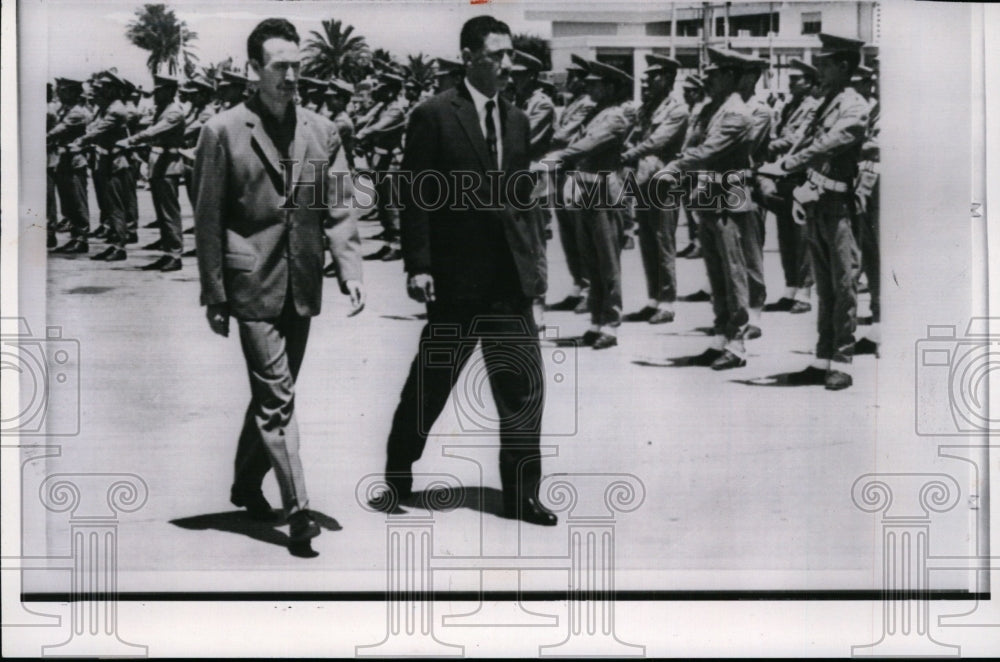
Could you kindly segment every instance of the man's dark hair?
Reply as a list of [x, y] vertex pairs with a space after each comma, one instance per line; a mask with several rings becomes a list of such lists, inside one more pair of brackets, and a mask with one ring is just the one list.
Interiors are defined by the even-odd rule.
[[296, 29], [288, 20], [280, 18], [269, 18], [259, 23], [250, 34], [247, 41], [247, 49], [248, 59], [263, 63], [263, 43], [272, 38], [279, 38], [299, 44], [300, 39]]
[[468, 20], [463, 26], [460, 36], [460, 49], [468, 48], [472, 51], [477, 51], [482, 48], [488, 34], [512, 34], [507, 24], [488, 15], [482, 15]]

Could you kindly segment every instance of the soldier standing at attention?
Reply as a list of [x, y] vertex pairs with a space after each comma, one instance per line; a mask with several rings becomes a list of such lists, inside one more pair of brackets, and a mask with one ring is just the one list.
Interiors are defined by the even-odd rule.
[[866, 337], [858, 339], [855, 345], [855, 354], [878, 354], [880, 339], [880, 257], [879, 234], [879, 122], [880, 116], [878, 100], [875, 91], [876, 82], [874, 70], [859, 65], [859, 72], [852, 79], [852, 86], [870, 103], [869, 120], [865, 141], [862, 146], [858, 174], [855, 184], [855, 202], [857, 213], [857, 225], [856, 236], [860, 244], [862, 269], [865, 273], [870, 295], [871, 325]]
[[[331, 119], [337, 128], [348, 169], [352, 176], [357, 172], [354, 160], [354, 125], [346, 109], [354, 93], [354, 85], [335, 77], [329, 83], [325, 97], [327, 116]], [[324, 269], [324, 276], [329, 278], [337, 277], [338, 273], [337, 261], [331, 250], [332, 243], [330, 237], [326, 236], [324, 242], [324, 248], [331, 253], [331, 260]]]
[[[805, 226], [796, 222], [792, 214], [792, 190], [805, 181], [804, 174], [794, 177], [783, 178], [774, 183], [772, 191], [769, 178], [757, 178], [762, 190], [764, 202], [775, 215], [777, 224], [779, 249], [786, 285], [784, 295], [776, 302], [765, 306], [766, 311], [779, 312], [786, 311], [797, 314], [808, 312], [812, 309], [810, 301], [813, 282], [812, 268]], [[794, 70], [788, 74], [791, 98], [781, 109], [774, 131], [775, 138], [770, 142], [769, 151], [772, 158], [784, 155], [793, 147], [811, 121], [818, 103], [814, 93], [817, 83], [817, 73], [815, 68], [796, 57], [788, 63]]]
[[[549, 306], [550, 311], [573, 311], [581, 314], [587, 312], [590, 280], [579, 252], [579, 210], [569, 208], [563, 201], [562, 192], [565, 182], [565, 172], [557, 171], [553, 179], [553, 198], [559, 230], [560, 240], [573, 283], [573, 290], [561, 301]], [[564, 147], [576, 139], [596, 110], [596, 104], [586, 92], [587, 61], [573, 54], [571, 64], [567, 69], [566, 88], [573, 97], [557, 120], [551, 143], [552, 148]]]
[[[681, 184], [681, 176], [692, 178], [696, 172], [705, 180], [705, 187], [692, 196], [690, 208], [695, 208], [700, 217], [701, 246], [710, 282], [714, 319], [712, 345], [692, 361], [696, 365], [709, 365], [716, 371], [746, 366], [744, 335], [749, 320], [747, 274], [740, 230], [752, 221], [752, 206], [744, 175], [749, 164], [749, 134], [751, 130], [751, 115], [737, 87], [747, 63], [746, 58], [735, 52], [709, 48], [710, 65], [705, 69], [707, 90], [712, 100], [696, 117], [681, 155], [657, 175], [676, 188]], [[732, 170], [739, 174], [735, 181], [722, 179], [727, 176], [733, 178]]]
[[855, 212], [854, 188], [861, 148], [868, 128], [869, 103], [849, 85], [851, 77], [860, 62], [862, 41], [821, 33], [822, 51], [813, 57], [826, 94], [798, 145], [784, 158], [761, 169], [762, 174], [777, 176], [806, 170], [808, 180], [796, 190], [795, 198], [807, 223], [819, 305], [817, 342], [814, 362], [803, 370], [788, 376], [789, 382], [799, 385], [823, 384], [828, 391], [849, 388], [853, 381], [848, 371], [853, 359], [855, 341], [857, 296], [855, 275], [857, 271], [857, 248], [852, 228]]
[[656, 54], [646, 55], [647, 66], [646, 73], [649, 97], [640, 111], [640, 120], [635, 143], [622, 153], [622, 161], [636, 169], [636, 182], [643, 198], [637, 202], [636, 213], [640, 250], [646, 280], [648, 301], [645, 307], [624, 317], [629, 322], [669, 323], [674, 320], [674, 304], [677, 294], [676, 271], [676, 234], [678, 211], [675, 207], [656, 203], [657, 198], [651, 194], [652, 176], [677, 154], [684, 139], [688, 120], [688, 110], [685, 104], [671, 94], [680, 63], [675, 59]]
[[54, 169], [55, 184], [63, 216], [70, 221], [71, 240], [53, 252], [72, 254], [87, 253], [89, 249], [88, 236], [90, 226], [87, 178], [87, 160], [85, 154], [78, 150], [70, 151], [69, 146], [84, 133], [93, 116], [81, 97], [84, 86], [81, 81], [61, 78], [56, 80], [56, 91], [61, 103], [54, 126], [48, 131], [47, 141], [52, 147], [57, 159]]
[[180, 102], [175, 99], [178, 86], [176, 78], [164, 76], [154, 76], [154, 101], [156, 108], [153, 125], [120, 143], [123, 148], [150, 143], [149, 184], [161, 235], [160, 240], [146, 247], [155, 250], [161, 250], [165, 253], [157, 260], [140, 268], [144, 270], [176, 271], [182, 268], [181, 257], [183, 246], [182, 225], [178, 192], [179, 180], [183, 173], [183, 163], [180, 151], [184, 144], [185, 112]]
[[92, 257], [93, 260], [120, 261], [127, 259], [125, 246], [129, 239], [127, 212], [130, 197], [135, 184], [127, 154], [119, 142], [128, 136], [129, 113], [122, 100], [126, 93], [127, 84], [113, 72], [104, 72], [96, 79], [95, 96], [98, 106], [98, 111], [86, 131], [71, 148], [90, 146], [95, 156], [94, 181], [96, 189], [100, 181], [108, 226], [105, 237], [109, 245], [106, 250]]
[[567, 192], [563, 192], [567, 203], [579, 207], [579, 251], [591, 279], [588, 305], [591, 315], [591, 326], [583, 335], [583, 343], [598, 350], [617, 346], [617, 329], [621, 322], [622, 308], [622, 293], [620, 257], [623, 231], [621, 214], [615, 212], [621, 196], [621, 182], [617, 176], [623, 145], [631, 127], [625, 107], [629, 100], [633, 83], [632, 77], [615, 67], [596, 61], [588, 61], [588, 94], [595, 101], [597, 112], [588, 123], [582, 135], [564, 148], [551, 153], [542, 160], [558, 162], [563, 171], [576, 170], [567, 176]]
[[[194, 196], [193, 173], [195, 150], [202, 126], [219, 111], [213, 100], [215, 93], [215, 87], [211, 81], [201, 76], [194, 76], [179, 90], [185, 94], [190, 106], [185, 118], [184, 147], [180, 150], [183, 161], [183, 181], [189, 202], [193, 211], [195, 205]], [[183, 257], [196, 257], [196, 247], [182, 254]], [[191, 227], [183, 233], [193, 233], [195, 228]]]

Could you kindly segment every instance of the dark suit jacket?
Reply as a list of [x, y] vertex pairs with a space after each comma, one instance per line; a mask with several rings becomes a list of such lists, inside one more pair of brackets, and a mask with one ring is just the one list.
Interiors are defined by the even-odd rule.
[[[345, 281], [361, 279], [360, 242], [356, 224], [346, 160], [337, 128], [330, 120], [300, 107], [296, 108], [297, 122], [290, 151], [293, 181], [305, 185], [296, 191], [296, 209], [281, 209], [285, 205], [284, 180], [280, 154], [261, 124], [261, 118], [242, 103], [211, 118], [202, 128], [196, 150], [194, 170], [196, 244], [202, 288], [201, 301], [203, 305], [229, 302], [231, 314], [238, 319], [256, 320], [277, 318], [281, 313], [290, 287], [298, 315], [311, 316], [320, 312], [323, 277], [323, 227], [326, 222], [342, 288]], [[336, 186], [329, 184], [326, 207], [313, 205], [315, 177], [313, 159], [329, 165], [326, 172], [340, 174]]]
[[[408, 125], [402, 171], [411, 175], [401, 181], [401, 239], [406, 270], [409, 274], [428, 273], [434, 277], [436, 298], [442, 302], [481, 301], [502, 298], [533, 297], [540, 293], [537, 264], [544, 250], [539, 235], [529, 218], [511, 208], [512, 198], [528, 204], [532, 187], [529, 166], [530, 129], [526, 115], [506, 101], [500, 101], [503, 160], [499, 173], [495, 172], [491, 189], [489, 153], [474, 104], [464, 83], [422, 103], [412, 111]], [[464, 210], [455, 189], [462, 177], [480, 184], [466, 197]], [[445, 196], [435, 197], [446, 184]], [[429, 203], [441, 202], [428, 209]]]

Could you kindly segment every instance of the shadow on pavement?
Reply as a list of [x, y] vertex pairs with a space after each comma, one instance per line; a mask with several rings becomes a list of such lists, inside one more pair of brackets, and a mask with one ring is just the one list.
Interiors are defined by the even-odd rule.
[[444, 488], [415, 492], [411, 497], [401, 501], [404, 506], [434, 511], [448, 511], [460, 508], [465, 508], [501, 517], [503, 516], [503, 496], [501, 491], [495, 488], [487, 487], [463, 487], [454, 488]]
[[790, 379], [792, 375], [800, 374], [797, 372], [779, 373], [763, 377], [741, 380], [729, 380], [733, 383], [743, 384], [747, 386], [764, 387], [776, 387], [797, 388], [805, 386], [816, 386], [823, 387], [823, 384], [813, 384], [793, 383]]
[[[171, 520], [171, 524], [187, 530], [215, 530], [244, 535], [258, 541], [289, 548], [290, 553], [295, 556], [308, 557], [318, 556], [317, 552], [313, 551], [309, 543], [292, 544], [287, 534], [275, 527], [285, 526], [286, 522], [281, 519], [270, 522], [255, 521], [243, 510], [207, 514]], [[335, 519], [316, 510], [310, 510], [317, 524], [323, 529], [330, 531], [339, 531], [343, 528]]]

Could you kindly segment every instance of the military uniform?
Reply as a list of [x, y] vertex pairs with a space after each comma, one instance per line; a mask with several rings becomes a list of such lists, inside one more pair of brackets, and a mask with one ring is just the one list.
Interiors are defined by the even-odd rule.
[[[857, 296], [855, 275], [857, 271], [857, 249], [852, 227], [855, 214], [854, 185], [858, 172], [857, 165], [869, 122], [869, 103], [850, 86], [828, 93], [817, 109], [800, 142], [779, 164], [785, 172], [807, 172], [807, 182], [797, 190], [796, 198], [803, 207], [809, 234], [819, 304], [818, 337], [815, 353], [817, 361], [829, 365], [825, 380], [827, 389], [837, 390], [851, 385], [851, 380], [844, 368], [852, 362], [855, 341]], [[824, 50], [813, 57], [831, 57], [853, 52], [859, 59], [862, 42], [821, 34]]]
[[[622, 291], [620, 258], [623, 231], [621, 214], [616, 213], [615, 205], [621, 202], [622, 184], [617, 173], [625, 140], [632, 129], [624, 103], [616, 103], [601, 108], [587, 124], [582, 135], [564, 148], [554, 152], [545, 158], [563, 162], [567, 175], [563, 196], [566, 203], [579, 209], [578, 246], [585, 271], [591, 277], [588, 305], [591, 315], [591, 327], [585, 339], [599, 349], [616, 345], [615, 333], [622, 320]], [[608, 65], [591, 60], [588, 64], [588, 79], [618, 78], [630, 82], [632, 77]]]
[[879, 236], [879, 170], [880, 152], [878, 143], [880, 111], [878, 101], [874, 100], [871, 104], [869, 114], [869, 121], [864, 143], [861, 149], [859, 170], [854, 187], [856, 208], [858, 213], [858, 230], [857, 235], [860, 243], [862, 268], [866, 276], [870, 295], [870, 306], [872, 317], [872, 323], [876, 325], [880, 323], [880, 259]]
[[[70, 221], [71, 243], [78, 252], [86, 252], [90, 225], [87, 180], [87, 157], [78, 147], [70, 148], [73, 143], [84, 134], [92, 119], [91, 110], [79, 99], [73, 104], [61, 106], [54, 120], [56, 124], [48, 131], [47, 142], [53, 148], [49, 158], [55, 157], [54, 174], [55, 186], [63, 216]], [[80, 85], [75, 80], [69, 83]]]
[[[655, 107], [642, 109], [635, 143], [626, 150], [622, 157], [626, 164], [635, 162], [635, 180], [640, 189], [641, 199], [635, 208], [641, 257], [646, 280], [648, 304], [641, 312], [626, 316], [626, 320], [668, 322], [673, 320], [673, 305], [677, 296], [676, 269], [676, 231], [678, 219], [678, 209], [671, 205], [659, 204], [651, 189], [655, 184], [652, 176], [678, 153], [685, 136], [688, 122], [688, 109], [684, 103], [670, 94], [669, 89], [666, 96]], [[646, 57], [650, 65], [646, 75], [666, 73], [672, 78], [679, 66], [678, 61], [654, 55]]]
[[[175, 100], [170, 100], [157, 109], [151, 126], [128, 139], [128, 146], [147, 144], [151, 145], [149, 166], [149, 184], [160, 232], [159, 246], [167, 258], [180, 259], [183, 247], [182, 224], [178, 192], [179, 180], [185, 173], [181, 151], [185, 143], [185, 110], [182, 104]], [[156, 87], [177, 85], [173, 79], [157, 76]], [[163, 266], [167, 263], [163, 259], [159, 264]]]
[[[712, 291], [712, 301], [715, 318], [713, 328], [713, 345], [700, 357], [702, 362], [720, 370], [745, 365], [744, 331], [749, 321], [749, 298], [746, 263], [741, 229], [755, 221], [746, 178], [749, 173], [749, 137], [752, 127], [751, 111], [739, 93], [734, 90], [726, 98], [714, 99], [702, 109], [695, 121], [683, 151], [665, 170], [683, 175], [699, 172], [699, 188], [691, 198], [689, 209], [695, 209], [698, 215], [701, 246]], [[709, 48], [713, 69], [728, 68], [741, 70], [747, 65], [741, 55]]]
[[[193, 195], [194, 150], [197, 145], [202, 126], [218, 112], [218, 108], [214, 102], [209, 102], [196, 106], [192, 104], [187, 113], [184, 120], [184, 145], [181, 154], [183, 158], [183, 179], [189, 202], [193, 210], [195, 206]], [[210, 91], [214, 90], [208, 82], [200, 79], [192, 79], [188, 84], [193, 91], [197, 87]]]
[[378, 255], [395, 259], [399, 255], [399, 241], [400, 219], [397, 201], [391, 199], [392, 193], [391, 173], [394, 169], [394, 161], [401, 144], [406, 124], [406, 110], [409, 103], [400, 95], [390, 101], [378, 104], [368, 116], [372, 119], [359, 129], [355, 137], [358, 143], [370, 146], [371, 160], [370, 165], [375, 179], [377, 199], [377, 211], [384, 233], [383, 237], [388, 245], [389, 250]]
[[[741, 228], [741, 236], [747, 267], [748, 289], [748, 304], [752, 324], [759, 323], [759, 315], [766, 301], [766, 285], [764, 277], [763, 248], [765, 237], [765, 209], [759, 202], [759, 196], [755, 195], [752, 198], [752, 209], [746, 225]], [[751, 120], [750, 130], [747, 136], [749, 163], [751, 169], [766, 162], [771, 126], [771, 109], [764, 100], [758, 97], [754, 97], [746, 101]], [[752, 177], [749, 183], [754, 186]]]
[[[46, 158], [46, 201], [47, 243], [49, 248], [56, 247], [56, 232], [59, 221], [56, 196], [55, 173], [58, 162], [58, 153], [47, 141]], [[47, 104], [46, 117], [46, 131], [50, 132], [56, 126], [60, 103], [51, 99]], [[47, 94], [51, 95], [51, 83], [49, 85]]]

